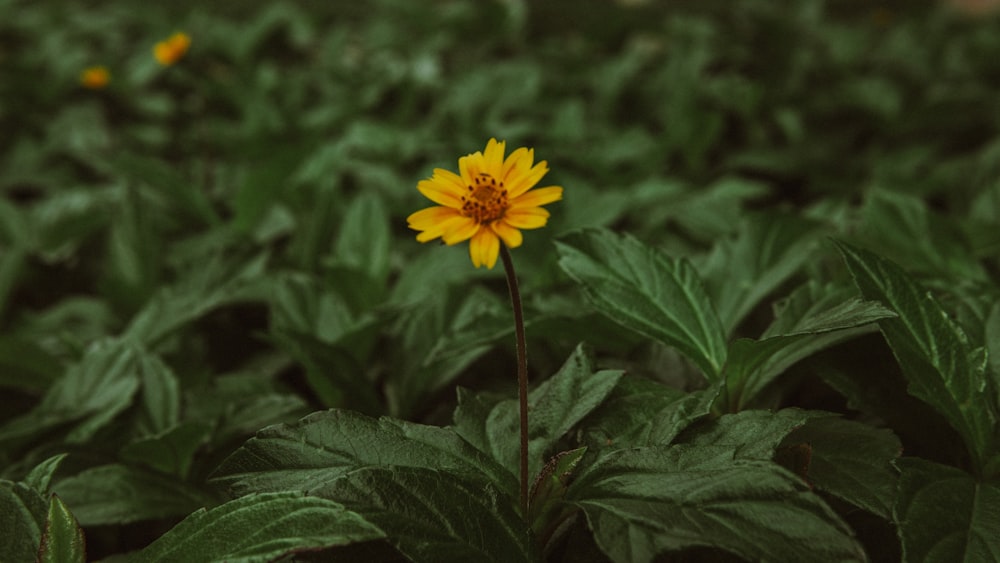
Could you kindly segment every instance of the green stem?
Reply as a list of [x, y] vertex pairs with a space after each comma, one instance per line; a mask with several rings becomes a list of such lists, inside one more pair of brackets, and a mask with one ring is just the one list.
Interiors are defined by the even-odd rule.
[[520, 504], [523, 516], [528, 517], [528, 381], [526, 347], [522, 305], [515, 271], [508, 248], [501, 241], [500, 252], [506, 274], [514, 316], [518, 366], [518, 383], [520, 414]]

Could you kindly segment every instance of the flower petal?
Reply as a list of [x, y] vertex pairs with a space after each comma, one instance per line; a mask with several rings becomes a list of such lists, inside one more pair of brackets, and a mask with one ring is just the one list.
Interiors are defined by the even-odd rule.
[[417, 186], [418, 190], [426, 197], [437, 204], [453, 208], [460, 208], [462, 205], [461, 197], [462, 193], [450, 182], [442, 181], [436, 174], [433, 178], [420, 181]]
[[508, 191], [508, 197], [515, 198], [522, 194], [538, 183], [543, 176], [548, 172], [547, 161], [541, 161], [529, 170], [521, 174], [512, 175], [511, 180], [506, 186]]
[[499, 240], [494, 232], [489, 229], [482, 229], [471, 239], [469, 249], [470, 257], [475, 267], [478, 268], [483, 265], [491, 269], [494, 267], [499, 254]]
[[495, 178], [499, 179], [504, 162], [505, 141], [498, 142], [495, 138], [491, 138], [488, 143], [484, 151], [483, 164], [483, 168], [482, 172], [486, 172]]
[[412, 229], [422, 232], [417, 237], [418, 242], [427, 242], [441, 236], [447, 231], [452, 229], [460, 222], [469, 221], [469, 219], [459, 214], [456, 210], [446, 207], [437, 206], [421, 210], [412, 214], [407, 218], [408, 226]]
[[514, 228], [523, 229], [534, 229], [544, 227], [550, 214], [548, 211], [540, 207], [509, 209], [503, 217], [503, 221]]
[[542, 188], [535, 189], [524, 193], [520, 196], [510, 202], [510, 208], [515, 209], [540, 206], [557, 201], [562, 199], [563, 188], [558, 186], [550, 186]]
[[523, 238], [520, 231], [501, 220], [502, 221], [495, 221], [489, 225], [490, 227], [496, 235], [500, 237], [505, 245], [509, 248], [516, 248], [522, 244]]
[[507, 184], [522, 173], [530, 170], [533, 162], [533, 149], [530, 149], [522, 147], [517, 149], [510, 154], [504, 163], [499, 180], [501, 180]]
[[453, 226], [443, 233], [442, 240], [448, 245], [453, 245], [469, 239], [480, 231], [481, 225], [471, 218], [462, 217], [463, 221], [454, 223]]
[[461, 177], [464, 185], [474, 185], [476, 176], [480, 173], [484, 171], [484, 158], [482, 152], [477, 152], [464, 156], [459, 159], [459, 168]]

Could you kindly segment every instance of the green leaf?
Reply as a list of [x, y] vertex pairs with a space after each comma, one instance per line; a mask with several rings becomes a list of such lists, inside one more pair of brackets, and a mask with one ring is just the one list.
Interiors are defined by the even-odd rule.
[[626, 374], [606, 400], [587, 417], [580, 426], [583, 430], [583, 441], [595, 451], [612, 448], [616, 449], [641, 446], [668, 445], [683, 430], [698, 419], [708, 415], [719, 388], [697, 391], [689, 393], [652, 381], [630, 376]]
[[791, 366], [809, 355], [856, 336], [865, 330], [853, 330], [896, 315], [879, 303], [852, 298], [839, 302], [831, 295], [840, 295], [841, 292], [828, 293], [819, 285], [811, 283], [800, 288], [780, 304], [776, 320], [769, 328], [762, 340], [738, 339], [732, 343], [723, 373], [727, 386], [729, 407], [736, 411], [750, 402], [769, 384]]
[[685, 259], [673, 259], [629, 236], [615, 234], [608, 231], [591, 229], [569, 236], [556, 243], [560, 258], [559, 263], [563, 270], [583, 286], [588, 300], [601, 312], [624, 326], [676, 348], [700, 367], [710, 380], [717, 380], [726, 355], [724, 330], [693, 266]]
[[71, 443], [83, 443], [130, 405], [140, 383], [135, 368], [141, 352], [135, 345], [119, 340], [103, 340], [92, 345], [78, 364], [70, 368], [65, 375], [50, 388], [40, 404], [27, 414], [9, 422], [0, 429], [0, 440], [22, 439], [71, 422], [77, 423], [65, 439]]
[[[542, 383], [529, 393], [529, 474], [535, 475], [544, 463], [546, 454], [555, 454], [552, 449], [558, 441], [610, 394], [623, 374], [620, 370], [595, 370], [592, 359], [580, 344], [556, 374]], [[486, 413], [474, 399], [469, 410], [463, 408], [463, 398], [460, 394], [460, 403], [454, 414], [455, 430], [459, 435], [494, 458], [514, 474], [519, 466], [520, 447], [519, 442], [520, 424], [518, 400], [508, 399], [494, 404]]]
[[805, 463], [801, 467], [791, 468], [816, 488], [833, 495], [853, 505], [886, 519], [890, 518], [898, 476], [891, 464], [903, 452], [900, 440], [892, 431], [836, 417], [811, 418], [785, 437], [777, 454], [778, 459], [792, 457], [799, 453], [804, 454]]
[[203, 509], [192, 514], [144, 549], [129, 555], [127, 561], [147, 563], [163, 563], [175, 561], [221, 561], [246, 563], [274, 561], [288, 554], [356, 543], [384, 537], [383, 533], [356, 513], [347, 510], [340, 504], [323, 498], [306, 496], [297, 492], [250, 495], [231, 501], [207, 511]]
[[121, 449], [120, 454], [122, 460], [146, 466], [164, 473], [172, 474], [182, 478], [186, 477], [198, 448], [207, 442], [213, 428], [206, 422], [188, 421], [168, 429], [159, 434], [143, 438], [130, 443]]
[[693, 426], [679, 436], [676, 442], [702, 446], [715, 446], [731, 448], [735, 457], [741, 459], [771, 460], [780, 443], [792, 432], [815, 418], [835, 416], [832, 413], [802, 410], [797, 408], [788, 408], [775, 412], [760, 410], [748, 410], [733, 414], [725, 414], [706, 423]]
[[7, 387], [41, 395], [64, 373], [63, 367], [53, 354], [42, 347], [36, 341], [15, 333], [0, 335], [0, 388]]
[[862, 210], [863, 222], [862, 229], [866, 240], [875, 245], [872, 249], [878, 253], [891, 256], [910, 269], [966, 281], [970, 280], [985, 281], [987, 277], [968, 245], [947, 218], [929, 211], [926, 200], [913, 195], [878, 189], [870, 191]]
[[214, 210], [210, 201], [197, 184], [181, 176], [172, 166], [158, 159], [121, 152], [112, 163], [116, 170], [127, 177], [149, 187], [162, 198], [175, 204], [176, 208], [209, 225], [216, 225], [220, 223], [220, 219]]
[[84, 563], [86, 559], [85, 542], [83, 532], [73, 515], [56, 494], [51, 496], [48, 514], [41, 540], [37, 559], [38, 563]]
[[785, 214], [768, 214], [748, 217], [742, 221], [736, 237], [717, 244], [708, 258], [704, 268], [703, 276], [721, 322], [727, 334], [731, 334], [750, 311], [798, 270], [814, 255], [818, 245], [819, 223]]
[[288, 184], [289, 178], [303, 158], [302, 146], [295, 145], [271, 145], [267, 156], [252, 163], [244, 175], [244, 179], [233, 201], [233, 227], [240, 232], [249, 233], [256, 227], [275, 203]]
[[839, 242], [838, 246], [864, 298], [881, 301], [897, 312], [898, 318], [879, 321], [880, 327], [908, 381], [910, 393], [931, 405], [943, 415], [962, 437], [977, 469], [981, 470], [989, 457], [996, 450], [999, 437], [997, 394], [986, 374], [985, 355], [982, 348], [974, 349], [959, 326], [950, 319], [936, 299], [894, 263], [864, 250]]
[[927, 563], [982, 562], [1000, 560], [1000, 509], [1000, 480], [978, 482], [970, 475], [958, 469], [917, 458], [903, 458], [895, 462], [900, 471], [898, 495], [893, 511], [894, 519], [898, 526], [905, 561], [919, 561]]
[[76, 475], [59, 481], [53, 486], [53, 490], [66, 502], [82, 525], [87, 526], [130, 523], [139, 521], [183, 516], [200, 507], [215, 503], [213, 498], [171, 476], [123, 464], [110, 464], [87, 469]]
[[652, 561], [661, 553], [699, 546], [719, 548], [751, 561], [774, 562], [815, 560], [830, 561], [859, 561], [867, 558], [847, 526], [799, 479], [770, 461], [733, 459], [733, 448], [712, 446], [669, 446], [628, 449], [609, 455], [583, 472], [570, 486], [565, 500], [583, 509], [599, 546], [613, 561], [636, 563]]
[[368, 468], [353, 472], [332, 482], [317, 492], [325, 497], [337, 500], [380, 528], [395, 547], [414, 562], [437, 563], [479, 561], [493, 561], [500, 563], [542, 560], [526, 524], [516, 512], [510, 497], [493, 486], [469, 482], [449, 472], [419, 467], [397, 467], [393, 468]]
[[32, 469], [24, 479], [24, 483], [34, 489], [41, 495], [48, 495], [52, 477], [61, 463], [68, 454], [63, 453], [53, 456], [40, 463]]
[[230, 487], [237, 496], [255, 492], [271, 492], [293, 490], [310, 491], [329, 483], [352, 471], [367, 467], [426, 467], [462, 475], [473, 481], [491, 481], [503, 490], [516, 491], [517, 485], [513, 475], [460, 437], [451, 429], [423, 425], [387, 418], [374, 419], [348, 410], [331, 410], [312, 414], [294, 424], [272, 426], [261, 431], [223, 462], [212, 480]]
[[391, 243], [391, 232], [388, 220], [388, 213], [380, 197], [373, 192], [362, 192], [344, 211], [344, 216], [340, 231], [335, 245], [333, 257], [336, 263], [351, 267], [366, 274], [371, 283], [381, 292], [384, 287], [389, 271], [389, 254]]
[[42, 496], [35, 490], [22, 483], [0, 480], [0, 561], [9, 562], [35, 561], [47, 517], [48, 508]]

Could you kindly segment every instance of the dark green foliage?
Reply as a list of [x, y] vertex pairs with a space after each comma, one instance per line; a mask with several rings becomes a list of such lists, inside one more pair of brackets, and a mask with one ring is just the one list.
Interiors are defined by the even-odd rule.
[[[0, 562], [13, 561], [800, 561], [993, 561], [1000, 555], [1000, 219], [1000, 14], [964, 14], [957, 1], [875, 2], [470, 0], [341, 2], [81, 3], [0, 0]], [[530, 380], [528, 513], [518, 503], [519, 430], [512, 317], [502, 271], [472, 268], [466, 245], [417, 244], [405, 217], [431, 203], [415, 189], [418, 181], [483, 147], [491, 136], [531, 148], [551, 169], [541, 184], [565, 187], [546, 228], [528, 232], [513, 253], [525, 305]], [[177, 30], [191, 35], [191, 49], [173, 66], [157, 65], [151, 48]], [[103, 89], [84, 89], [79, 73], [93, 64], [109, 67], [112, 81]]]

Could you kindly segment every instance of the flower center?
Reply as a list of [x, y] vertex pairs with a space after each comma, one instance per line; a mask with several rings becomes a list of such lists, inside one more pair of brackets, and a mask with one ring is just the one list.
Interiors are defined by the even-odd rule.
[[480, 224], [488, 224], [502, 217], [508, 206], [507, 192], [502, 181], [498, 183], [489, 173], [480, 173], [474, 179], [474, 183], [467, 186], [467, 193], [462, 196], [462, 214], [473, 219]]

